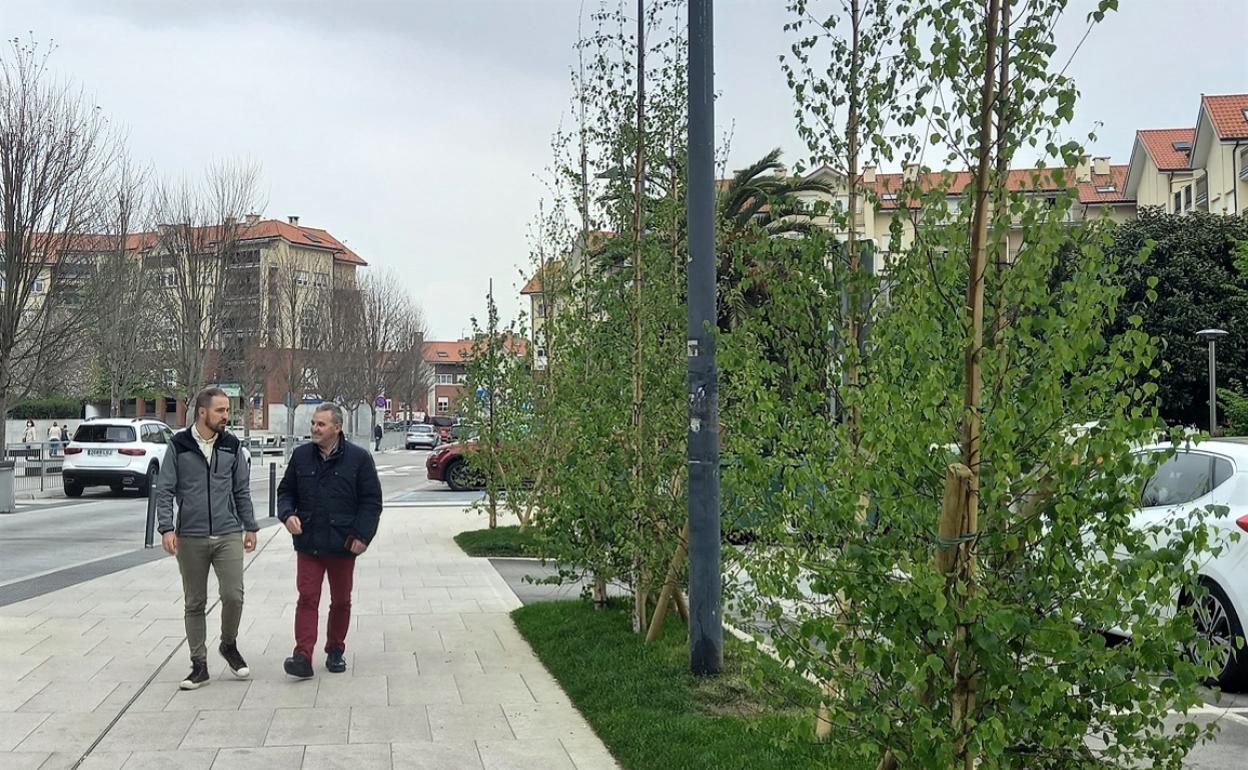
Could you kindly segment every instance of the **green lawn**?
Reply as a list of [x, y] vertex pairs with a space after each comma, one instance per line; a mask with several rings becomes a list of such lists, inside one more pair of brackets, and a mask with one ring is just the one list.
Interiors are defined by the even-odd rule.
[[[518, 628], [625, 770], [760, 769], [790, 770], [842, 764], [835, 746], [813, 743], [814, 711], [801, 705], [817, 702], [817, 691], [809, 683], [725, 633], [725, 672], [718, 677], [700, 678], [688, 674], [688, 645], [683, 623], [673, 611], [660, 639], [648, 646], [631, 630], [628, 609], [620, 603], [598, 612], [585, 600], [532, 604], [512, 613]], [[751, 679], [753, 670], [762, 675]]]
[[468, 556], [480, 557], [498, 557], [502, 556], [539, 557], [537, 541], [531, 530], [521, 532], [519, 526], [501, 526], [494, 529], [485, 529], [462, 532], [454, 537], [455, 541]]

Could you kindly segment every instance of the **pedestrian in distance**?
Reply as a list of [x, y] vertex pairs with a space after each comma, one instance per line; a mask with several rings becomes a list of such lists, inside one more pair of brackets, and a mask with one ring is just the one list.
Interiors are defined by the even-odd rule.
[[380, 452], [380, 445], [384, 432], [383, 426], [379, 423], [374, 426], [374, 437], [375, 445], [374, 452]]
[[27, 444], [31, 444], [37, 441], [35, 424], [33, 420], [28, 419], [26, 425], [22, 438], [22, 443]]
[[195, 690], [209, 681], [206, 653], [206, 626], [207, 580], [210, 566], [217, 576], [221, 609], [221, 630], [218, 651], [238, 679], [247, 678], [251, 672], [236, 646], [244, 600], [244, 554], [255, 550], [258, 530], [250, 492], [250, 473], [238, 438], [225, 430], [229, 418], [230, 400], [222, 389], [206, 388], [194, 400], [194, 424], [174, 434], [156, 483], [156, 506], [163, 549], [177, 558], [184, 594], [184, 623], [192, 666], [190, 674], [179, 684], [183, 690]]
[[61, 426], [61, 439], [62, 445], [69, 444], [70, 438], [68, 426], [68, 422]]
[[373, 457], [364, 448], [348, 442], [342, 433], [343, 410], [335, 403], [322, 403], [314, 411], [311, 428], [312, 442], [295, 448], [277, 491], [278, 516], [291, 535], [297, 556], [296, 571], [297, 602], [294, 625], [295, 643], [293, 654], [284, 661], [285, 673], [303, 680], [314, 676], [312, 661], [317, 639], [320, 601], [323, 583], [328, 577], [330, 600], [325, 649], [327, 671], [340, 674], [346, 670], [345, 654], [356, 557], [364, 553], [376, 534], [382, 509], [382, 492]]
[[48, 430], [49, 455], [52, 457], [58, 456], [59, 449], [61, 441], [61, 430], [56, 421], [53, 421]]

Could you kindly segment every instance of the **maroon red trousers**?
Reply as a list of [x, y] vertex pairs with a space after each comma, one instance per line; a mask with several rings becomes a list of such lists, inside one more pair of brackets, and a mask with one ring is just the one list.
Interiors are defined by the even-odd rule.
[[345, 651], [345, 642], [350, 622], [351, 599], [355, 558], [348, 556], [315, 556], [297, 552], [297, 571], [296, 582], [299, 595], [295, 615], [295, 651], [312, 660], [318, 632], [319, 610], [323, 582], [327, 575], [330, 591], [330, 603], [325, 651]]

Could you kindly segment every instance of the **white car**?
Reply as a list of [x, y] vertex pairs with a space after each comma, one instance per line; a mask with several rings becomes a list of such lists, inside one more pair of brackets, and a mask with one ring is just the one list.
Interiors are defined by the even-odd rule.
[[[1237, 689], [1248, 686], [1248, 650], [1243, 643], [1244, 621], [1248, 616], [1248, 452], [1248, 439], [1214, 439], [1185, 447], [1159, 465], [1143, 489], [1142, 506], [1133, 516], [1132, 526], [1145, 529], [1210, 506], [1225, 506], [1226, 513], [1209, 515], [1205, 523], [1212, 528], [1211, 539], [1223, 546], [1219, 554], [1206, 556], [1198, 571], [1209, 590], [1199, 601], [1194, 617], [1197, 632], [1207, 638], [1221, 654], [1213, 664], [1211, 680], [1225, 689]], [[1155, 444], [1141, 448], [1141, 452], [1166, 453], [1170, 444]]]
[[63, 488], [68, 497], [79, 497], [87, 486], [108, 486], [116, 493], [127, 487], [136, 488], [145, 495], [164, 461], [172, 433], [168, 425], [158, 420], [141, 418], [109, 418], [90, 420], [79, 425], [72, 439], [65, 447], [62, 471]]
[[410, 427], [406, 434], [405, 441], [405, 447], [410, 450], [418, 448], [432, 449], [437, 447], [441, 441], [435, 426], [423, 424], [417, 424]]

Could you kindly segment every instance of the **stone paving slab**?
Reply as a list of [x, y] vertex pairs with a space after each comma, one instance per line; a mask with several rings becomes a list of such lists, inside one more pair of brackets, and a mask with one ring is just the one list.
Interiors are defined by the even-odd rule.
[[[286, 677], [280, 664], [293, 645], [295, 557], [284, 529], [266, 529], [246, 571], [246, 604], [239, 642], [253, 675], [238, 681], [215, 653], [218, 613], [209, 614], [210, 685], [188, 693], [176, 686], [189, 668], [182, 626], [180, 580], [173, 559], [152, 561], [0, 607], [0, 768], [180, 768], [220, 770], [319, 768], [410, 770], [512, 768], [604, 770], [618, 766], [512, 624], [508, 613], [521, 603], [489, 561], [467, 558], [450, 539], [456, 532], [485, 525], [482, 518], [458, 508], [395, 508], [386, 510], [378, 538], [357, 566], [346, 674], [329, 674], [318, 651], [315, 679], [300, 682]], [[323, 594], [319, 648], [324, 644], [328, 589]]]

